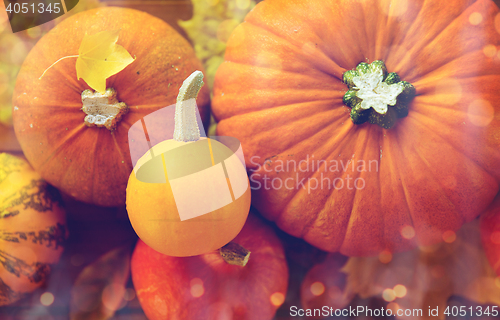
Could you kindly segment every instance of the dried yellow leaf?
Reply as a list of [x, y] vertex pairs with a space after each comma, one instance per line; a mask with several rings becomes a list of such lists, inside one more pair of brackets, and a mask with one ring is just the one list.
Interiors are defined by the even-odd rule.
[[76, 62], [76, 68], [78, 81], [81, 78], [93, 89], [103, 94], [106, 90], [106, 79], [111, 76], [116, 74], [122, 70], [135, 60], [132, 57], [125, 48], [120, 45], [116, 44], [120, 30], [114, 30], [112, 31], [103, 31], [93, 35], [85, 35], [80, 46], [78, 58]]

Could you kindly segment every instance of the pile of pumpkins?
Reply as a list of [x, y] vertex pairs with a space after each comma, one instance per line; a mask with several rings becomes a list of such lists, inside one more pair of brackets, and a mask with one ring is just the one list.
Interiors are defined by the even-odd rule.
[[[207, 129], [211, 111], [218, 122], [217, 135], [237, 137], [244, 151], [254, 209], [284, 231], [324, 251], [339, 252], [347, 256], [370, 256], [384, 251], [398, 252], [442, 241], [444, 232], [454, 231], [483, 213], [483, 240], [489, 260], [499, 274], [500, 241], [491, 235], [500, 233], [500, 204], [493, 200], [499, 191], [500, 173], [500, 59], [500, 11], [493, 1], [458, 0], [452, 3], [429, 1], [266, 0], [258, 4], [229, 38], [224, 61], [217, 71], [212, 96], [205, 85], [197, 97], [197, 107]], [[9, 304], [38, 287], [63, 250], [59, 242], [67, 236], [63, 211], [51, 186], [78, 200], [101, 206], [128, 206], [130, 217], [145, 219], [161, 196], [155, 194], [130, 208], [132, 193], [126, 185], [134, 179], [127, 129], [150, 113], [174, 103], [182, 82], [195, 70], [204, 70], [188, 42], [163, 21], [136, 10], [110, 7], [86, 11], [63, 21], [40, 40], [27, 57], [18, 76], [13, 99], [13, 121], [16, 134], [27, 161], [4, 154], [0, 156], [0, 305]], [[196, 319], [203, 315], [232, 314], [235, 319], [272, 319], [287, 291], [288, 271], [283, 246], [273, 230], [247, 209], [236, 208], [231, 214], [242, 217], [240, 225], [221, 225], [220, 221], [205, 221], [190, 233], [179, 226], [186, 222], [170, 221], [170, 235], [188, 239], [202, 234], [220, 245], [229, 229], [239, 231], [233, 241], [252, 252], [246, 266], [228, 264], [215, 250], [193, 257], [180, 240], [176, 245], [177, 258], [158, 253], [139, 239], [132, 258], [132, 277], [142, 306], [149, 319]], [[77, 78], [74, 61], [64, 59], [40, 80], [41, 73], [56, 60], [76, 53], [84, 35], [121, 28], [119, 42], [136, 59], [131, 65], [107, 80], [107, 87], [115, 89], [119, 99], [130, 107], [114, 130], [85, 126], [80, 93], [90, 87]], [[415, 87], [416, 95], [408, 106], [408, 114], [387, 129], [370, 122], [355, 124], [344, 96], [349, 89], [344, 75], [351, 69], [359, 73], [358, 84], [365, 71], [359, 68], [375, 61], [384, 61], [384, 80], [391, 72]], [[203, 282], [205, 293], [199, 300], [184, 289], [196, 278]], [[358, 186], [334, 183], [350, 179], [364, 182]], [[35, 251], [32, 261], [22, 254]]]

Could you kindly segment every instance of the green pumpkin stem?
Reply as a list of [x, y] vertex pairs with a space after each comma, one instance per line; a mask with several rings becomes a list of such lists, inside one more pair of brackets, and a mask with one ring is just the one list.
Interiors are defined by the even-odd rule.
[[242, 246], [233, 242], [231, 242], [220, 248], [220, 254], [226, 263], [233, 265], [244, 266], [248, 263], [250, 255], [250, 251], [246, 249]]
[[[343, 82], [347, 85], [348, 89], [343, 98], [343, 103], [351, 108], [350, 117], [354, 124], [362, 124], [368, 121], [369, 123], [378, 125], [384, 129], [388, 129], [394, 126], [398, 118], [402, 118], [408, 116], [408, 108], [416, 93], [415, 87], [408, 82], [401, 80], [398, 74], [393, 72], [389, 73], [388, 72], [384, 62], [380, 60], [376, 60], [369, 64], [364, 62], [359, 63], [355, 69], [346, 71], [343, 75]], [[373, 95], [379, 95], [387, 101], [387, 109], [379, 103], [380, 99], [363, 102], [363, 96], [367, 99], [373, 99]], [[357, 87], [355, 83], [356, 82], [361, 88]]]

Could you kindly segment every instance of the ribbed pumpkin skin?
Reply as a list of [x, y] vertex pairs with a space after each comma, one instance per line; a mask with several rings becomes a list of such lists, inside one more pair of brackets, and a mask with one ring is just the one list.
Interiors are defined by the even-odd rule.
[[[214, 88], [213, 111], [218, 121], [218, 134], [237, 137], [242, 143], [255, 190], [252, 195], [252, 204], [265, 216], [285, 231], [327, 251], [338, 251], [351, 256], [371, 255], [383, 250], [396, 251], [408, 250], [418, 244], [430, 244], [442, 241], [442, 233], [447, 230], [455, 230], [485, 209], [499, 189], [500, 171], [500, 59], [485, 54], [485, 45], [500, 45], [500, 35], [493, 22], [500, 9], [491, 1], [430, 1], [268, 0], [258, 4], [229, 39], [224, 63], [218, 68]], [[417, 95], [409, 106], [409, 115], [401, 119], [389, 130], [370, 124], [354, 125], [349, 116], [350, 109], [341, 100], [348, 87], [342, 83], [342, 74], [359, 63], [383, 59], [388, 69], [415, 86]], [[344, 188], [332, 188], [320, 187], [308, 193], [308, 178], [344, 179]], [[330, 168], [332, 161], [337, 161], [338, 170], [317, 170], [317, 160], [325, 160]], [[303, 162], [303, 171], [286, 168], [286, 161]], [[269, 187], [275, 177], [284, 182], [290, 177], [288, 187]], [[358, 178], [365, 180], [364, 188], [353, 188], [353, 181]], [[414, 227], [415, 237], [411, 232], [400, 235], [406, 225]], [[358, 170], [359, 161], [366, 161], [365, 171]], [[275, 172], [281, 165], [285, 163], [285, 172]], [[349, 190], [347, 184], [348, 174], [352, 178]], [[478, 109], [483, 116], [474, 115]], [[312, 170], [312, 156], [316, 165]], [[305, 188], [298, 184], [304, 180]], [[264, 188], [265, 176], [268, 188]]]
[[[147, 114], [175, 103], [178, 91], [184, 79], [196, 70], [204, 71], [189, 43], [171, 27], [161, 20], [143, 12], [130, 9], [109, 7], [86, 11], [65, 20], [40, 40], [27, 57], [18, 76], [13, 99], [13, 120], [16, 134], [26, 157], [43, 178], [61, 190], [81, 201], [107, 206], [123, 205], [125, 201], [125, 189], [132, 168], [127, 137], [129, 127]], [[119, 100], [126, 103], [130, 109], [113, 133], [105, 128], [86, 127], [84, 123], [85, 114], [81, 109], [81, 92], [89, 88], [82, 79], [77, 82], [75, 58], [60, 61], [39, 80], [45, 69], [62, 57], [77, 54], [84, 34], [92, 35], [101, 31], [121, 29], [118, 41], [136, 60], [122, 71], [107, 80], [107, 86], [117, 90]], [[209, 115], [209, 92], [206, 86], [201, 91], [197, 100], [202, 118], [208, 125]]]
[[[271, 304], [271, 296], [278, 292], [285, 296], [288, 284], [288, 269], [282, 244], [272, 229], [251, 213], [243, 229], [233, 241], [251, 251], [248, 263], [244, 266], [228, 265], [219, 254], [219, 250], [194, 257], [172, 257], [158, 253], [139, 240], [136, 246], [131, 262], [132, 278], [141, 306], [149, 320], [176, 319], [205, 319], [210, 320], [227, 319], [250, 320], [272, 320], [278, 306]], [[200, 290], [192, 287], [201, 281], [205, 292], [199, 296]]]
[[67, 229], [64, 211], [58, 202], [58, 198], [54, 191], [30, 166], [26, 161], [8, 154], [0, 153], [0, 160], [0, 306], [10, 304], [20, 299], [24, 294], [29, 293], [43, 285], [51, 269], [51, 265], [57, 263], [63, 251], [63, 245], [67, 235]]

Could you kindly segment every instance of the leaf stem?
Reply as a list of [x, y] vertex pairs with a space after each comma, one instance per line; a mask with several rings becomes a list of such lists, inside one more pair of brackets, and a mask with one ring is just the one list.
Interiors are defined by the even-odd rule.
[[77, 58], [80, 56], [78, 55], [74, 55], [70, 56], [66, 56], [59, 59], [46, 69], [45, 70], [41, 76], [40, 76], [39, 80], [43, 79], [42, 78], [49, 69], [50, 69], [56, 64], [62, 60], [69, 58]]

